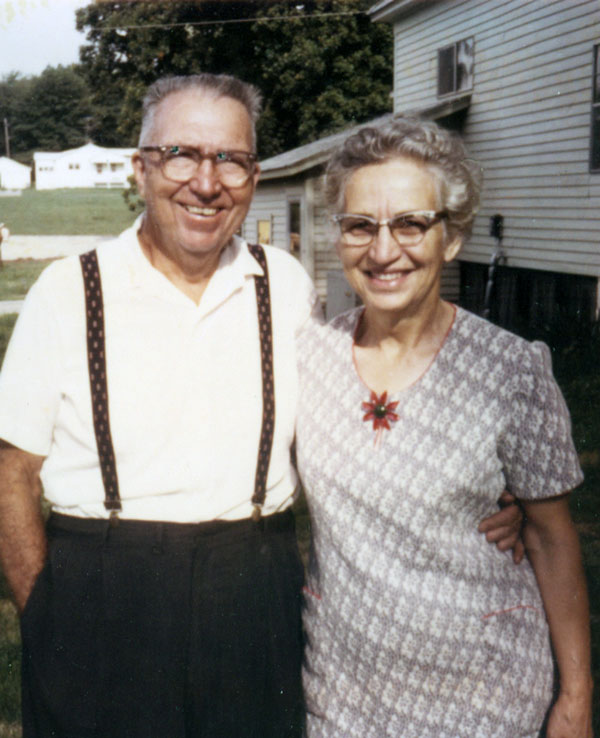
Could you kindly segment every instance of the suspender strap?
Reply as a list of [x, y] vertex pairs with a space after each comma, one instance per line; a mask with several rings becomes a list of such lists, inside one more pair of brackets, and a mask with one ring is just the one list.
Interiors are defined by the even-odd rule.
[[252, 516], [255, 520], [259, 520], [266, 495], [266, 485], [274, 434], [275, 418], [275, 408], [273, 362], [273, 346], [271, 308], [268, 267], [264, 250], [260, 245], [249, 245], [250, 252], [258, 262], [263, 271], [264, 275], [254, 275], [255, 283], [261, 352], [262, 387], [263, 405], [261, 432], [255, 479], [255, 489], [252, 501], [254, 508]]
[[80, 255], [84, 283], [86, 312], [88, 363], [92, 404], [93, 421], [101, 471], [105, 492], [104, 507], [111, 512], [111, 517], [115, 517], [121, 509], [121, 505], [115, 457], [110, 428], [106, 369], [104, 315], [101, 281], [96, 250]]
[[[88, 361], [94, 427], [103, 482], [105, 490], [105, 508], [111, 511], [111, 518], [122, 509], [121, 505], [115, 457], [110, 430], [105, 350], [104, 315], [101, 281], [96, 250], [80, 255], [85, 291]], [[252, 501], [254, 508], [252, 518], [259, 520], [266, 495], [266, 485], [273, 441], [275, 420], [272, 325], [268, 269], [264, 249], [258, 245], [249, 245], [250, 251], [263, 270], [263, 275], [255, 275], [255, 284], [261, 353], [263, 409], [260, 439], [255, 478], [255, 487]]]

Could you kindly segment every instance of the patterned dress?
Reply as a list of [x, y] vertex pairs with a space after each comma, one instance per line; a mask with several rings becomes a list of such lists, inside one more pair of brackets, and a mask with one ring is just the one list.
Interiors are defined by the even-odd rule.
[[571, 438], [568, 412], [552, 374], [547, 346], [525, 341], [459, 308], [448, 336], [432, 364], [414, 385], [390, 397], [399, 418], [377, 436], [361, 405], [371, 397], [353, 364], [352, 345], [360, 308], [301, 336], [301, 399], [297, 433], [298, 461], [312, 515], [314, 548], [305, 597], [305, 625], [308, 641], [304, 679], [308, 704], [308, 738], [512, 738], [537, 736], [551, 697], [553, 669], [546, 618], [532, 568], [527, 561], [516, 567], [509, 553], [501, 553], [476, 531], [479, 521], [497, 510], [496, 502], [505, 487], [524, 500], [555, 496], [575, 487], [583, 479]]

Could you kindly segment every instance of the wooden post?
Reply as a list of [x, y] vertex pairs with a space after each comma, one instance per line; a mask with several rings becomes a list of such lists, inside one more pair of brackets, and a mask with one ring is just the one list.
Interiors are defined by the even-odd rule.
[[5, 146], [6, 154], [7, 158], [10, 158], [10, 149], [9, 128], [8, 121], [5, 116], [4, 121], [4, 130]]

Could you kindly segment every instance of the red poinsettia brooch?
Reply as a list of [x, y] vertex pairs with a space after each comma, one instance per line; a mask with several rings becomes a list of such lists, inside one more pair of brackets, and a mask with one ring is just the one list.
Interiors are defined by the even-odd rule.
[[371, 391], [370, 400], [362, 403], [362, 409], [366, 411], [363, 420], [366, 421], [373, 421], [373, 430], [377, 431], [376, 438], [376, 444], [379, 439], [382, 429], [391, 430], [390, 422], [395, 422], [400, 418], [394, 411], [399, 403], [398, 401], [387, 403], [387, 391], [385, 391], [379, 396], [373, 391]]

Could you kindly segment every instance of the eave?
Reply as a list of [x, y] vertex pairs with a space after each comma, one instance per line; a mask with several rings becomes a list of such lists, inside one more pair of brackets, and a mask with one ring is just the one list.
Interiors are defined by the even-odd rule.
[[396, 114], [391, 113], [352, 127], [297, 148], [283, 153], [260, 162], [262, 182], [272, 180], [291, 177], [304, 173], [313, 168], [325, 165], [333, 152], [346, 138], [356, 132], [361, 128], [368, 125], [377, 126], [400, 115], [419, 117], [432, 120], [436, 120], [469, 107], [471, 100], [471, 93], [441, 101], [431, 106], [424, 108], [403, 111]]

